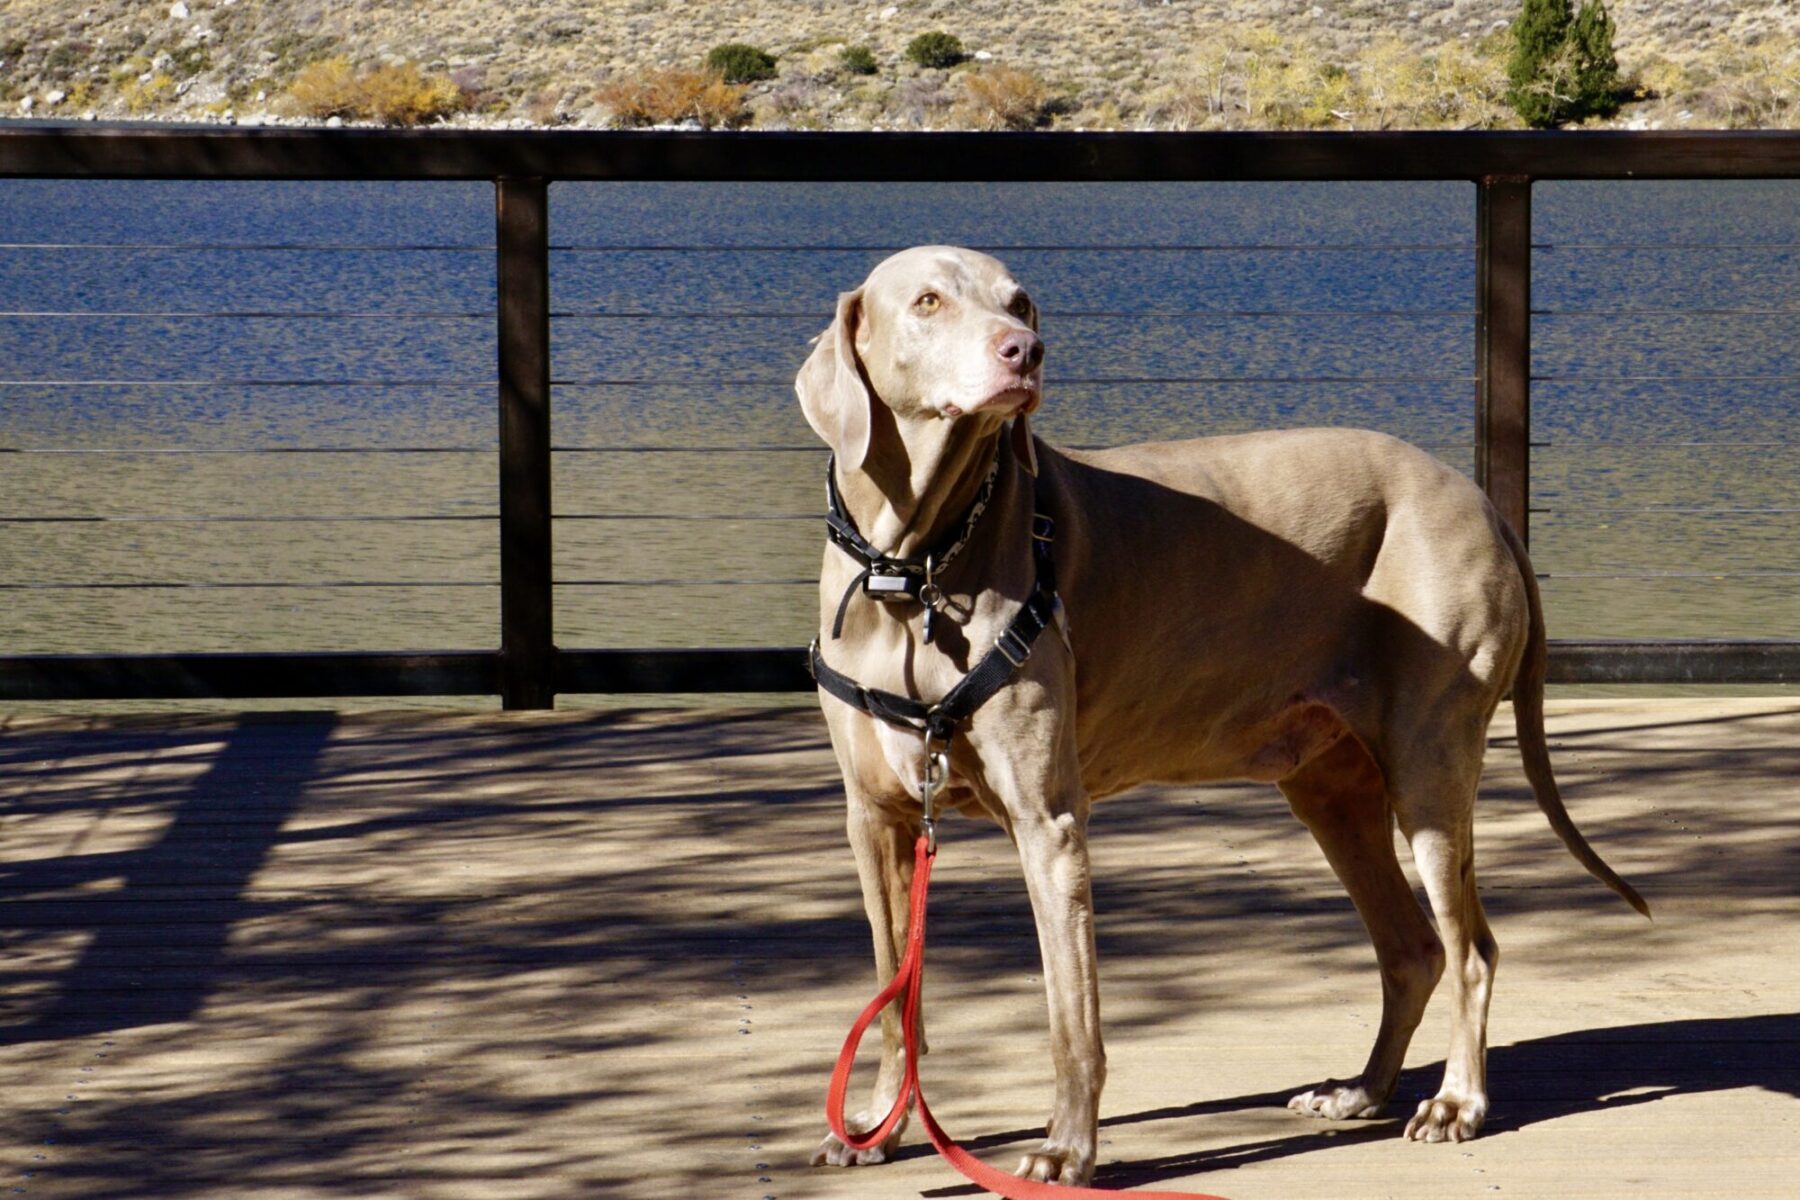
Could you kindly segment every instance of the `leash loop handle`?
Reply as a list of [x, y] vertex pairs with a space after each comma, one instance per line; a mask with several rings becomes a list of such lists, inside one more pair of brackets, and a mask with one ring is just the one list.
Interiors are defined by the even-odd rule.
[[[867, 1150], [885, 1140], [907, 1113], [918, 1087], [916, 1056], [916, 1021], [922, 977], [924, 938], [925, 900], [932, 863], [936, 853], [934, 841], [923, 834], [916, 840], [907, 946], [894, 976], [858, 1015], [841, 1050], [829, 1084], [826, 1113], [829, 1130], [850, 1149]], [[887, 1005], [902, 994], [902, 1022], [906, 1049], [904, 1075], [895, 1103], [876, 1126], [860, 1135], [849, 1132], [844, 1115], [851, 1067], [866, 1030]]]
[[[911, 887], [907, 944], [895, 975], [858, 1015], [841, 1050], [828, 1087], [826, 1115], [830, 1131], [849, 1148], [860, 1151], [876, 1146], [892, 1133], [915, 1101], [927, 1136], [940, 1155], [971, 1182], [1007, 1200], [1223, 1200], [1210, 1194], [1124, 1191], [1089, 1187], [1067, 1187], [1023, 1179], [983, 1162], [951, 1140], [930, 1112], [918, 1076], [918, 1021], [924, 962], [926, 906], [930, 877], [937, 850], [934, 838], [924, 833], [916, 840], [914, 871]], [[902, 1026], [905, 1052], [903, 1080], [893, 1106], [879, 1124], [863, 1134], [849, 1133], [844, 1114], [851, 1069], [860, 1043], [871, 1022], [897, 997], [902, 997]]]

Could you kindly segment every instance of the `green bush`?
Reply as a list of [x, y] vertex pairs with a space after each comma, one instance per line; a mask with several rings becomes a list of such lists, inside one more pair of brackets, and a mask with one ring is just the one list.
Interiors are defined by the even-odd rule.
[[846, 46], [840, 53], [839, 60], [844, 70], [850, 74], [864, 76], [877, 74], [878, 64], [871, 49], [865, 45]]
[[905, 57], [924, 68], [945, 69], [961, 63], [967, 57], [960, 39], [944, 31], [934, 31], [918, 35], [906, 46]]
[[1507, 100], [1528, 125], [1544, 127], [1590, 115], [1607, 115], [1617, 110], [1620, 85], [1612, 42], [1614, 25], [1601, 0], [1585, 0], [1578, 15], [1572, 9], [1571, 0], [1524, 0], [1523, 11], [1513, 27], [1513, 51], [1507, 67], [1510, 83]]
[[770, 79], [776, 76], [776, 59], [761, 48], [739, 43], [727, 43], [715, 47], [706, 54], [705, 66], [722, 77], [727, 83], [740, 84]]
[[1571, 41], [1575, 49], [1576, 63], [1575, 94], [1590, 114], [1610, 115], [1618, 110], [1621, 85], [1613, 45], [1614, 24], [1601, 0], [1587, 0], [1577, 15], [1571, 30]]

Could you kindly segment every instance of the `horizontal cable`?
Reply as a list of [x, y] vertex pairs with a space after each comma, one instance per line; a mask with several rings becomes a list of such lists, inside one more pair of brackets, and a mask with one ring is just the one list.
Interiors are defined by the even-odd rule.
[[[199, 379], [0, 379], [0, 387], [246, 387], [290, 388], [307, 387], [494, 387], [495, 380], [421, 379], [360, 379], [340, 380], [236, 378]], [[1143, 385], [1200, 383], [1225, 384], [1378, 384], [1472, 382], [1476, 376], [1468, 373], [1379, 376], [1200, 376], [1178, 377], [1062, 377], [1056, 382], [1066, 385]], [[725, 386], [791, 387], [793, 379], [781, 377], [707, 378], [621, 378], [563, 378], [550, 381], [554, 387], [639, 387], [660, 386], [698, 388]], [[1540, 376], [1533, 379], [1550, 381], [1588, 379], [1683, 379], [1702, 382], [1741, 379], [1786, 379], [1794, 376], [1700, 376], [1696, 377], [1624, 376]]]
[[[0, 310], [0, 318], [33, 319], [232, 319], [255, 320], [294, 319], [323, 320], [467, 320], [496, 318], [496, 310], [341, 311], [335, 310]], [[1460, 318], [1476, 316], [1474, 309], [1393, 308], [1389, 309], [1242, 309], [1042, 310], [1043, 319], [1341, 319]], [[829, 310], [823, 307], [804, 311], [694, 310], [553, 310], [547, 315], [556, 320], [829, 320]], [[1800, 308], [1709, 307], [1705, 308], [1531, 308], [1531, 315], [1595, 318], [1632, 317], [1742, 316], [1765, 317], [1800, 316]]]
[[[1319, 252], [1474, 251], [1473, 242], [1461, 243], [1328, 243], [1306, 244], [1284, 243], [1050, 244], [975, 245], [967, 248], [986, 253], [1061, 253], [1260, 252], [1265, 251], [1307, 253]], [[833, 244], [751, 244], [735, 245], [692, 243], [642, 244], [626, 245], [591, 243], [550, 243], [550, 252], [606, 254], [652, 253], [896, 253], [912, 247], [904, 245]]]
[[[1066, 319], [1137, 319], [1293, 318], [1322, 319], [1473, 317], [1475, 310], [1414, 309], [1331, 310], [1236, 309], [1232, 310], [1042, 310], [1039, 315], [1045, 320]], [[716, 310], [675, 311], [640, 311], [572, 310], [551, 312], [552, 319], [573, 320], [617, 319], [622, 320], [655, 319], [678, 320], [719, 319], [744, 320], [762, 319], [799, 320], [814, 319], [829, 321], [832, 315], [827, 308], [800, 312]]]
[[146, 515], [0, 516], [0, 524], [87, 524], [110, 523], [146, 524], [279, 523], [395, 523], [444, 522], [482, 522], [498, 520], [498, 513], [466, 515], [441, 515], [423, 514], [318, 516], [298, 515], [270, 516], [248, 515]]
[[1701, 441], [1640, 439], [1636, 440], [1620, 439], [1557, 439], [1545, 441], [1531, 441], [1531, 446], [1535, 448], [1585, 448], [1600, 447], [1665, 448], [1777, 448], [1800, 445], [1800, 442], [1783, 440], [1769, 441]]
[[1723, 580], [1758, 579], [1800, 579], [1800, 570], [1768, 570], [1732, 571], [1720, 570], [1716, 571], [1655, 571], [1625, 572], [1539, 571], [1536, 576], [1541, 579], [1647, 580], [1652, 579], [1700, 579]]
[[[784, 444], [752, 446], [602, 445], [552, 446], [553, 453], [584, 454], [616, 453], [620, 454], [661, 453], [708, 454], [773, 453], [801, 453], [825, 455], [830, 449], [822, 444]], [[1470, 449], [1474, 443], [1472, 438], [1449, 442], [1409, 442], [1416, 447], [1426, 449]], [[1120, 443], [1064, 443], [1059, 441], [1052, 444], [1059, 448], [1080, 451], [1097, 451], [1119, 448]], [[1233, 430], [1224, 432], [1218, 436], [1232, 436], [1259, 430]]]
[[[332, 590], [336, 588], [500, 588], [498, 579], [421, 579], [412, 582], [383, 579], [321, 579], [317, 581], [267, 581], [263, 583], [178, 583], [169, 580], [140, 583], [0, 583], [0, 592], [156, 592], [160, 590], [192, 590], [196, 592], [222, 592], [226, 590]], [[554, 588], [602, 588], [817, 587], [818, 579], [554, 579]], [[1583, 570], [1538, 570], [1537, 579], [1749, 579], [1800, 579], [1800, 570], [1643, 570], [1639, 572], [1587, 572]]]
[[1800, 316], [1800, 308], [1688, 308], [1682, 309], [1660, 308], [1569, 309], [1549, 308], [1530, 308], [1531, 315], [1597, 317], [1638, 316], [1664, 316], [1675, 317], [1698, 316]]
[[[44, 243], [16, 242], [0, 244], [0, 251], [44, 250], [50, 251], [343, 252], [495, 252], [493, 244], [435, 243], [273, 243], [251, 242], [192, 243], [143, 242], [119, 243]], [[968, 248], [991, 253], [1031, 252], [1068, 253], [1248, 252], [1253, 251], [1298, 252], [1473, 251], [1473, 243], [1337, 243], [1315, 244], [1268, 243], [1077, 244], [1041, 244], [989, 245]], [[648, 244], [550, 243], [549, 252], [592, 254], [674, 253], [728, 254], [733, 253], [895, 253], [911, 247], [903, 245], [831, 244], [732, 244], [676, 243]]]
[[1636, 374], [1551, 374], [1530, 376], [1531, 382], [1574, 382], [1587, 383], [1626, 382], [1671, 382], [1694, 383], [1729, 382], [1789, 382], [1800, 381], [1800, 374], [1779, 373], [1773, 374], [1666, 375]]
[[[129, 447], [66, 448], [0, 447], [0, 454], [58, 456], [178, 456], [195, 455], [214, 456], [388, 454], [431, 454], [492, 455], [498, 453], [495, 447], [404, 447], [400, 448], [354, 447], [133, 448]], [[798, 444], [750, 446], [645, 445], [552, 445], [551, 452], [558, 454], [801, 454], [826, 455], [827, 446]], [[1411, 442], [1419, 448], [1437, 450], [1469, 449], [1473, 441], [1450, 442]], [[1070, 450], [1091, 451], [1115, 448], [1115, 443], [1056, 443]], [[1533, 442], [1534, 447], [1549, 447], [1552, 443]], [[1749, 443], [1745, 445], [1783, 445], [1787, 443]], [[1683, 445], [1679, 443], [1654, 443], [1658, 445]]]
[[13, 242], [0, 244], [0, 251], [37, 250], [62, 251], [191, 251], [214, 252], [285, 252], [302, 251], [343, 252], [495, 252], [494, 244], [432, 243], [262, 243], [258, 242], [182, 243], [152, 242], [102, 243], [46, 243]]
[[[1352, 252], [1475, 251], [1474, 242], [1313, 243], [1216, 243], [1101, 244], [1095, 243], [983, 245], [968, 248], [989, 253], [1073, 253]], [[230, 242], [206, 243], [137, 242], [115, 243], [3, 242], [0, 251], [48, 251], [325, 252], [330, 253], [361, 252], [495, 253], [494, 244], [462, 243], [320, 243]], [[669, 253], [721, 254], [740, 253], [896, 253], [912, 247], [906, 245], [836, 244], [764, 244], [653, 243], [648, 244], [549, 243], [549, 252], [594, 254]], [[1680, 242], [1638, 243], [1532, 242], [1532, 250], [1630, 252], [1652, 250], [1800, 251], [1800, 243], [1736, 243]]]
[[305, 455], [328, 454], [496, 454], [497, 447], [318, 447], [295, 447], [262, 446], [254, 447], [197, 448], [189, 447], [0, 447], [0, 454], [43, 455], [272, 455], [282, 454]]
[[[1474, 382], [1474, 373], [1379, 376], [1192, 376], [1170, 377], [1059, 377], [1054, 381], [1060, 385], [1094, 386], [1099, 385], [1224, 384], [1374, 384]], [[618, 378], [563, 378], [550, 381], [554, 387], [623, 387], [674, 386], [692, 388], [739, 386], [792, 387], [792, 379], [779, 377], [703, 378], [676, 378], [654, 379], [622, 377]]]
[[271, 319], [358, 320], [491, 319], [496, 315], [495, 310], [451, 311], [376, 312], [313, 310], [276, 310], [210, 311], [192, 310], [170, 311], [130, 310], [12, 310], [0, 312], [0, 318], [57, 319], [226, 319], [267, 320]]
[[495, 387], [495, 379], [337, 379], [333, 380], [227, 377], [204, 379], [0, 379], [0, 387], [266, 387], [274, 388], [307, 387]]
[[1800, 250], [1800, 243], [1721, 243], [1699, 242], [1625, 243], [1533, 242], [1531, 248], [1536, 250], [1629, 251], [1660, 250], [1753, 250], [1757, 251], [1776, 250]]
[[424, 588], [495, 588], [500, 586], [499, 581], [273, 581], [249, 582], [161, 581], [129, 582], [0, 582], [0, 590], [9, 591], [66, 590], [236, 590], [259, 589], [282, 590], [315, 589]]
[[581, 587], [594, 588], [639, 587], [680, 588], [722, 586], [802, 586], [817, 587], [819, 582], [818, 577], [797, 579], [592, 579], [553, 580], [556, 587]]
[[[495, 319], [497, 310], [432, 310], [392, 312], [305, 310], [0, 310], [0, 318], [37, 319], [103, 319], [384, 320]], [[1330, 319], [1472, 317], [1475, 310], [1445, 309], [1298, 310], [1294, 309], [1146, 310], [1054, 310], [1041, 312], [1043, 319], [1174, 319], [1267, 318]], [[548, 316], [558, 320], [830, 320], [829, 308], [800, 311], [738, 310], [609, 311], [605, 310], [552, 310]], [[1675, 314], [1707, 310], [1667, 310]], [[1717, 310], [1734, 314], [1751, 310]]]
[[1529, 512], [1540, 515], [1587, 515], [1596, 513], [1618, 515], [1775, 515], [1800, 514], [1800, 507], [1718, 507], [1582, 505], [1579, 509], [1566, 509], [1543, 507], [1530, 507]]
[[809, 513], [741, 514], [609, 513], [553, 513], [553, 519], [569, 521], [680, 521], [728, 522], [751, 521], [816, 521], [822, 518], [822, 511]]
[[829, 448], [821, 444], [803, 445], [772, 445], [744, 446], [642, 445], [552, 445], [552, 453], [580, 454], [597, 453], [723, 453], [729, 454], [748, 453], [827, 453]]

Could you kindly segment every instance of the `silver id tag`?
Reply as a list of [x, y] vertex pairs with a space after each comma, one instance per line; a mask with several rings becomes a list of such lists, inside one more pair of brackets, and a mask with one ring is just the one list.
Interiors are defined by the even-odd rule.
[[864, 582], [864, 591], [876, 599], [890, 600], [907, 598], [912, 594], [911, 577], [904, 575], [870, 574]]

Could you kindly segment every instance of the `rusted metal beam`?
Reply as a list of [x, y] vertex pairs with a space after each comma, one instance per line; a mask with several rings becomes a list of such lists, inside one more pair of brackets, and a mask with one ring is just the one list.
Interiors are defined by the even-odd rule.
[[1528, 542], [1530, 395], [1531, 182], [1522, 176], [1487, 177], [1478, 183], [1476, 223], [1476, 365], [1477, 369], [1476, 478], [1503, 518]]
[[547, 185], [543, 179], [502, 179], [496, 185], [499, 409], [499, 488], [501, 597], [501, 695], [506, 709], [554, 707], [554, 670], [550, 422], [550, 378]]

